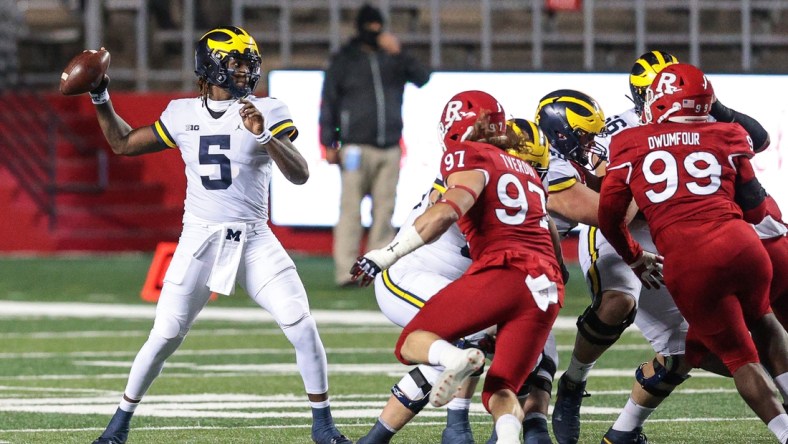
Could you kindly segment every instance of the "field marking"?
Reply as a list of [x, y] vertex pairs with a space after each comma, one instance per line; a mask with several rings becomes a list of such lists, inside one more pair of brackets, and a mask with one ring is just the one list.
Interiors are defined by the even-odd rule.
[[[132, 431], [171, 431], [194, 430], [232, 430], [236, 429], [253, 430], [292, 429], [311, 429], [311, 424], [290, 424], [286, 425], [251, 425], [245, 426], [241, 425], [225, 426], [162, 426], [158, 427], [148, 426], [134, 427]], [[690, 422], [723, 422], [746, 421], [761, 421], [755, 417], [705, 417], [703, 418], [659, 419], [649, 419], [647, 423]], [[11, 433], [72, 433], [96, 431], [104, 431], [103, 427], [92, 427], [86, 428], [28, 429], [10, 429], [0, 430], [0, 435]], [[425, 421], [415, 420], [407, 424], [407, 428], [444, 426], [446, 421]], [[341, 429], [352, 428], [370, 428], [371, 424], [352, 422], [348, 423], [336, 422], [337, 427]], [[489, 417], [483, 417], [471, 416], [470, 420], [471, 424], [490, 423]], [[584, 419], [582, 423], [610, 423], [610, 419]], [[3, 440], [0, 444], [7, 444]], [[421, 412], [418, 417], [423, 417]]]
[[[147, 337], [150, 330], [146, 328], [139, 330], [117, 330], [77, 331], [65, 331], [61, 332], [55, 331], [44, 332], [40, 331], [23, 333], [17, 332], [10, 332], [0, 333], [0, 339], [48, 339], [81, 338], [92, 338]], [[206, 329], [200, 328], [198, 319], [197, 327], [189, 331], [189, 337], [202, 336], [221, 336], [282, 335], [281, 329], [277, 328], [255, 329]], [[320, 332], [324, 334], [343, 334], [351, 333], [355, 334], [372, 333], [395, 333], [402, 330], [393, 324], [389, 326], [378, 326], [374, 327], [359, 325], [351, 325], [340, 327], [319, 327]], [[0, 320], [4, 315], [0, 313]], [[152, 325], [153, 318], [150, 319]]]
[[[0, 300], [0, 318], [38, 317], [64, 318], [119, 319], [154, 319], [156, 305], [79, 303], [28, 302]], [[313, 310], [312, 315], [318, 324], [367, 325], [392, 326], [391, 321], [378, 311], [332, 310]], [[200, 314], [197, 321], [206, 320], [259, 323], [264, 322], [274, 322], [273, 317], [264, 310], [256, 307], [242, 308], [213, 307], [209, 305]], [[576, 318], [567, 316], [559, 316], [554, 325], [555, 330], [576, 330]], [[629, 329], [635, 331], [634, 325]]]
[[[86, 352], [34, 352], [0, 353], [0, 359], [40, 359], [63, 358], [108, 358], [115, 357], [124, 358], [136, 356], [137, 351], [116, 351], [112, 352], [104, 351]], [[177, 356], [198, 356], [253, 355], [295, 355], [295, 349], [291, 348], [259, 348], [223, 349], [177, 350]], [[329, 348], [325, 349], [328, 354], [388, 354], [393, 353], [391, 347], [381, 348]]]
[[[241, 394], [196, 394], [194, 395], [153, 395], [147, 396], [136, 412], [136, 416], [144, 416], [178, 418], [224, 418], [257, 419], [275, 418], [310, 419], [311, 415], [306, 397], [290, 394], [286, 395], [264, 396]], [[119, 398], [118, 394], [76, 398], [8, 398], [0, 399], [0, 411], [9, 412], [68, 414], [110, 414], [115, 410]], [[365, 400], [353, 400], [354, 395], [346, 395], [332, 400], [332, 413], [335, 418], [376, 418], [385, 403], [386, 394], [381, 394], [372, 399], [365, 395]], [[585, 415], [614, 415], [620, 413], [621, 406], [583, 406], [580, 411]], [[428, 407], [418, 415], [423, 418], [441, 418], [445, 416], [445, 409]], [[475, 416], [488, 416], [481, 403], [472, 403], [470, 413]], [[724, 390], [689, 390], [684, 394], [717, 393]], [[728, 393], [736, 393], [732, 388], [724, 391]], [[697, 421], [691, 417], [688, 421]], [[602, 394], [607, 392], [596, 392]]]

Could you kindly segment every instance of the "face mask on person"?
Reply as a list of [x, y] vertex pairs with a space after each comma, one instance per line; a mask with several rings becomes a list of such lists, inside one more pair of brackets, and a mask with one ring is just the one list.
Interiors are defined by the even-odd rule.
[[370, 46], [374, 48], [378, 48], [378, 38], [381, 33], [382, 32], [378, 30], [362, 29], [359, 34], [359, 39], [362, 43]]

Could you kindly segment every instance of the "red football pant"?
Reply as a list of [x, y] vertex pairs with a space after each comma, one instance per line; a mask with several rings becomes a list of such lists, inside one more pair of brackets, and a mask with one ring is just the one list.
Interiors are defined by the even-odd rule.
[[772, 309], [780, 322], [784, 328], [788, 329], [788, 237], [783, 236], [775, 238], [761, 240], [771, 260], [773, 275], [770, 291], [770, 301]]
[[686, 224], [676, 224], [659, 234], [662, 241], [657, 246], [665, 257], [664, 274], [665, 282], [679, 309], [689, 323], [687, 359], [696, 366], [701, 357], [696, 355], [701, 347], [690, 347], [692, 341], [697, 340], [720, 358], [732, 374], [744, 364], [760, 362], [746, 323], [761, 318], [770, 311], [768, 293], [772, 272], [768, 256], [752, 227], [741, 219], [688, 228]]
[[[495, 356], [487, 373], [482, 395], [483, 404], [489, 412], [488, 402], [492, 394], [502, 389], [508, 389], [516, 393], [536, 364], [559, 310], [559, 304], [550, 304], [546, 312], [539, 309], [525, 283], [526, 273], [514, 268], [495, 267], [480, 269], [464, 275], [431, 298], [404, 329], [396, 345], [395, 356], [406, 365], [413, 364], [402, 357], [401, 348], [406, 337], [413, 331], [420, 330], [432, 332], [450, 342], [494, 325], [498, 326]], [[559, 284], [558, 289], [563, 293], [563, 286]]]

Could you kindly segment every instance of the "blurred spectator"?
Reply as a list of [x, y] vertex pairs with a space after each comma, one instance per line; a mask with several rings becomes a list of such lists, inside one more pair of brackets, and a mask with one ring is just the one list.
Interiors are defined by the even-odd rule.
[[359, 10], [356, 19], [357, 35], [332, 56], [324, 80], [320, 118], [322, 144], [327, 147], [326, 156], [328, 163], [340, 165], [342, 186], [339, 221], [334, 229], [334, 247], [335, 283], [340, 286], [351, 285], [349, 272], [359, 254], [362, 232], [360, 204], [365, 195], [371, 195], [373, 218], [366, 249], [374, 249], [384, 247], [394, 236], [391, 220], [393, 214], [401, 155], [400, 140], [403, 126], [401, 112], [404, 88], [408, 81], [420, 87], [429, 81], [430, 71], [401, 49], [399, 40], [392, 33], [384, 31], [384, 19], [380, 10], [367, 4]]

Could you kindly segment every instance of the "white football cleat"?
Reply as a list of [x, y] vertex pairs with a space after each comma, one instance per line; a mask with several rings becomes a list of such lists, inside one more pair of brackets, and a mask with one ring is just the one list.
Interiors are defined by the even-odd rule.
[[484, 353], [480, 350], [475, 348], [470, 348], [464, 350], [456, 349], [449, 358], [445, 366], [445, 370], [439, 375], [432, 388], [429, 399], [431, 404], [436, 407], [440, 407], [446, 405], [455, 397], [458, 390], [467, 380], [472, 374], [481, 368], [485, 361]]

